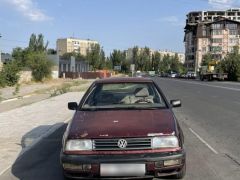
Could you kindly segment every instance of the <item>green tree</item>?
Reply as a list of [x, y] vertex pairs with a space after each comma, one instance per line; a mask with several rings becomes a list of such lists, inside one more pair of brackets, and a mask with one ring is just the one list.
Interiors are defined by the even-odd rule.
[[236, 45], [236, 47], [234, 47], [234, 49], [232, 53], [227, 54], [227, 55], [224, 59], [224, 60], [220, 62], [221, 68], [224, 72], [228, 73], [228, 76], [229, 80], [236, 81], [237, 81], [239, 77], [240, 79], [240, 58], [239, 49]]
[[113, 69], [112, 62], [108, 56], [106, 59], [106, 67], [108, 70], [112, 70]]
[[114, 49], [112, 53], [110, 55], [110, 60], [112, 63], [112, 67], [117, 66], [121, 66], [121, 72], [127, 73], [128, 71], [129, 73], [130, 67], [130, 63], [126, 58], [126, 52], [124, 51]]
[[48, 40], [46, 44], [44, 44], [44, 36], [41, 34], [40, 33], [37, 37], [35, 34], [32, 34], [30, 38], [29, 43], [28, 49], [29, 51], [33, 51], [35, 52], [37, 51], [44, 52], [42, 51], [46, 52], [47, 50], [48, 44], [49, 44]]
[[153, 55], [152, 56], [152, 60], [151, 69], [153, 69], [155, 71], [159, 71], [161, 58], [161, 54], [160, 53], [156, 51], [156, 53], [155, 51]]
[[104, 48], [101, 48], [100, 57], [100, 63], [98, 69], [102, 70], [102, 69], [106, 68], [106, 60], [105, 53], [103, 49]]
[[27, 52], [26, 50], [19, 47], [15, 48], [14, 48], [12, 52], [12, 56], [15, 61], [18, 65], [19, 67], [23, 67], [27, 66], [26, 62], [26, 58]]
[[32, 70], [32, 74], [33, 78], [37, 81], [41, 81], [45, 78], [47, 78], [51, 76], [51, 69], [53, 65], [50, 60], [47, 59], [47, 51], [48, 41], [45, 45], [44, 41], [44, 37], [41, 33], [37, 36], [34, 34], [32, 34], [29, 41], [29, 45], [27, 48], [23, 49], [18, 47], [14, 49], [13, 50], [12, 54], [13, 58], [15, 61], [14, 62], [18, 67], [23, 68], [29, 68]]
[[80, 53], [73, 52], [69, 52], [64, 54], [61, 56], [63, 59], [70, 59], [72, 55], [74, 58], [75, 56], [75, 60], [78, 61], [86, 61], [86, 56], [80, 54]]
[[208, 66], [208, 65], [213, 59], [212, 55], [209, 53], [208, 53], [204, 55], [203, 58], [202, 63], [201, 61], [201, 66]]
[[140, 49], [140, 52], [138, 56], [138, 60], [136, 66], [137, 64], [138, 69], [140, 69], [142, 71], [147, 71], [151, 70], [150, 65], [151, 67], [151, 61], [150, 63], [151, 58], [150, 49], [148, 47], [144, 47], [146, 48]]
[[123, 56], [122, 52], [119, 50], [114, 49], [112, 53], [110, 55], [110, 60], [112, 63], [113, 67], [116, 66], [120, 66], [122, 64]]
[[99, 44], [93, 44], [87, 51], [87, 53], [86, 58], [89, 64], [92, 68], [95, 72], [96, 70], [96, 68], [97, 70], [100, 64], [101, 54], [101, 49]]
[[43, 81], [43, 79], [52, 77], [51, 76], [53, 63], [47, 59], [47, 57], [45, 53], [41, 52], [29, 52], [27, 56], [27, 63], [28, 65], [32, 71], [32, 75], [35, 81]]
[[139, 70], [139, 60], [140, 62], [139, 55], [139, 47], [138, 46], [134, 46], [132, 50], [132, 56], [131, 63], [132, 61], [134, 65], [135, 63], [135, 69], [138, 70]]
[[3, 67], [0, 73], [0, 87], [3, 87], [7, 85], [8, 86], [14, 86], [18, 81], [20, 76], [19, 75], [20, 68], [19, 67], [17, 63], [15, 62], [17, 61], [11, 61], [3, 65]]
[[177, 54], [176, 52], [174, 56], [170, 58], [170, 70], [174, 72], [179, 72], [180, 70], [180, 64], [179, 59]]
[[171, 56], [170, 58], [169, 54], [165, 55], [164, 55], [162, 59], [162, 61], [160, 61], [159, 67], [161, 68], [159, 68], [161, 72], [166, 73], [170, 71], [170, 66]]

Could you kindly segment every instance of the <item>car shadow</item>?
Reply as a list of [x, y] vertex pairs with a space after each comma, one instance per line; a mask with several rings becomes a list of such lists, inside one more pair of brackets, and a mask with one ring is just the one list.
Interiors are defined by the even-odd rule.
[[[51, 126], [45, 125], [47, 126], [40, 126], [35, 128], [29, 132], [24, 135], [21, 142], [22, 150], [18, 157], [12, 166], [11, 171], [12, 175], [16, 177], [10, 179], [14, 179], [16, 178], [22, 180], [64, 180], [62, 169], [60, 162], [60, 153], [62, 145], [62, 137], [68, 124], [63, 123], [59, 123]], [[55, 131], [44, 137], [33, 146], [31, 145], [39, 139], [38, 135], [40, 131], [45, 132], [47, 128], [48, 130], [55, 126], [60, 127]], [[166, 177], [164, 178], [155, 178], [154, 180], [174, 179], [171, 177]]]
[[[62, 143], [62, 137], [67, 126], [67, 124], [63, 123], [58, 123], [51, 126], [50, 125], [42, 126], [37, 127], [25, 134], [22, 138], [21, 142], [22, 150], [12, 166], [11, 171], [14, 176], [21, 180], [51, 180], [56, 179], [60, 180], [63, 179], [61, 165], [60, 167], [60, 162], [59, 157], [61, 149]], [[46, 132], [46, 130], [50, 131], [44, 136], [39, 141], [39, 133]]]

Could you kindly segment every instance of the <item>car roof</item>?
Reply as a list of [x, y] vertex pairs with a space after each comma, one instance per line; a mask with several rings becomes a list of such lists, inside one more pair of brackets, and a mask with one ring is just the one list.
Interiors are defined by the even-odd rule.
[[153, 80], [149, 78], [137, 77], [116, 77], [112, 78], [108, 78], [96, 80], [95, 83], [126, 83], [124, 82], [129, 83], [148, 83], [153, 82]]

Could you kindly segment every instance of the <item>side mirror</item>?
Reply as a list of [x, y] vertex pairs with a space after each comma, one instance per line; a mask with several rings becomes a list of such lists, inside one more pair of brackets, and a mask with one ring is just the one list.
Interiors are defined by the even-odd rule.
[[75, 102], [69, 102], [68, 105], [68, 109], [71, 110], [77, 110], [78, 106], [79, 105]]
[[171, 103], [172, 107], [181, 107], [181, 101], [179, 100], [170, 100], [170, 105]]

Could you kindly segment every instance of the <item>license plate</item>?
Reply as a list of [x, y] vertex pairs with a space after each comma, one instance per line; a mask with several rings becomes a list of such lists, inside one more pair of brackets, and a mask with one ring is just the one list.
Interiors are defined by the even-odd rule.
[[146, 171], [145, 164], [101, 164], [100, 167], [100, 175], [103, 176], [144, 176]]

